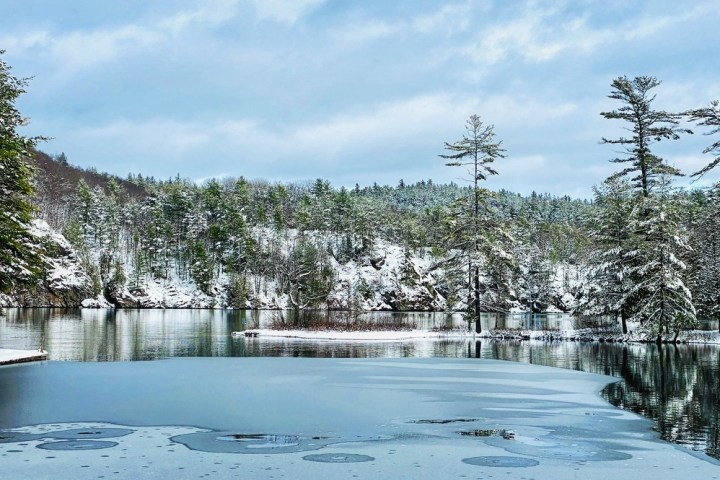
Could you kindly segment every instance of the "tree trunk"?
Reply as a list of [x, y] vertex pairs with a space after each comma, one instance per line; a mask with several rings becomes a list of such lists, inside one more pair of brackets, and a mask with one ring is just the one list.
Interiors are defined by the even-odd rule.
[[475, 286], [474, 299], [474, 303], [475, 323], [476, 321], [475, 329], [476, 333], [481, 333], [482, 329], [481, 327], [480, 310], [479, 272], [479, 268], [477, 265], [475, 268], [475, 276], [474, 280]]

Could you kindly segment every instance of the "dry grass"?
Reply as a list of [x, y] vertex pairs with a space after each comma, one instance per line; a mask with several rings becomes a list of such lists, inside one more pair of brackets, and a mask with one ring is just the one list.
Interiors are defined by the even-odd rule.
[[391, 317], [371, 318], [363, 318], [363, 314], [359, 312], [303, 312], [286, 316], [283, 311], [275, 312], [267, 328], [274, 330], [300, 329], [311, 331], [333, 331], [348, 332], [371, 331], [410, 331], [416, 327], [412, 322], [400, 321]]

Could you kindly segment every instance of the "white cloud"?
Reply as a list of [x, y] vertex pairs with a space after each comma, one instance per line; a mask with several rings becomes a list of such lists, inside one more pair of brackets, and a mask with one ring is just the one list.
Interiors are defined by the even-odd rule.
[[530, 127], [546, 127], [550, 121], [554, 121], [572, 119], [579, 112], [579, 107], [576, 103], [568, 101], [561, 101], [545, 100], [531, 94], [497, 94], [481, 99], [477, 110], [478, 115], [492, 123], [521, 130], [525, 130]]
[[331, 32], [332, 37], [344, 48], [355, 47], [390, 36], [402, 30], [404, 27], [401, 23], [393, 24], [385, 21], [372, 20], [368, 21], [346, 25]]
[[[211, 132], [203, 131], [202, 125], [195, 122], [183, 122], [167, 119], [157, 119], [142, 121], [132, 121], [123, 119], [102, 126], [83, 128], [69, 134], [73, 143], [86, 141], [91, 144], [98, 145], [123, 145], [148, 158], [173, 157], [185, 154], [195, 149], [209, 144], [212, 140]], [[97, 154], [101, 156], [108, 153], [98, 151]]]
[[525, 15], [502, 24], [495, 24], [481, 31], [476, 42], [463, 50], [464, 54], [479, 63], [490, 65], [494, 64], [510, 56], [519, 56], [532, 61], [543, 61], [554, 57], [564, 48], [563, 44], [552, 38], [549, 34], [552, 28], [546, 24], [545, 19], [553, 14], [548, 11], [537, 11], [531, 8]]
[[[322, 0], [180, 0], [147, 7], [128, 6], [122, 18], [109, 16], [98, 6], [72, 22], [52, 24], [52, 16], [38, 11], [25, 18], [0, 20], [0, 48], [7, 48], [13, 66], [36, 77], [21, 109], [34, 120], [29, 127], [57, 138], [49, 145], [85, 166], [126, 169], [162, 177], [176, 173], [196, 177], [244, 174], [273, 180], [320, 177], [353, 184], [356, 177], [381, 182], [427, 175], [439, 181], [455, 178], [437, 157], [445, 141], [459, 140], [467, 117], [474, 112], [494, 127], [509, 152], [494, 187], [559, 192], [567, 185], [585, 190], [604, 177], [613, 148], [599, 145], [599, 138], [620, 135], [622, 124], [601, 119], [599, 113], [619, 106], [607, 98], [612, 75], [650, 73], [666, 81], [658, 90], [657, 106], [671, 111], [704, 105], [720, 96], [712, 48], [719, 38], [713, 26], [719, 16], [711, 1], [689, 7], [665, 0], [652, 9], [616, 0], [615, 6], [591, 2], [474, 2], [467, 0], [419, 4], [410, 0], [392, 5], [341, 1], [321, 9]], [[698, 134], [683, 139], [667, 151], [689, 156], [687, 162], [704, 163], [696, 156], [711, 140]], [[582, 165], [599, 164], [598, 171]], [[7, 0], [20, 6], [23, 0]]]
[[47, 45], [49, 36], [48, 32], [39, 30], [37, 31], [24, 32], [14, 35], [8, 35], [0, 36], [0, 45], [2, 49], [14, 53], [42, 46]]
[[677, 25], [709, 13], [708, 6], [700, 5], [692, 9], [684, 9], [678, 13], [653, 14], [634, 17], [608, 28], [595, 28], [589, 25], [587, 14], [582, 13], [566, 19], [567, 12], [559, 8], [546, 8], [539, 10], [530, 4], [523, 15], [500, 24], [494, 24], [480, 31], [475, 42], [460, 49], [460, 53], [479, 63], [492, 65], [511, 57], [518, 57], [535, 62], [544, 62], [555, 58], [565, 51], [591, 53], [601, 46], [613, 43], [627, 42], [655, 35]]
[[212, 26], [218, 25], [227, 22], [233, 18], [238, 14], [239, 0], [209, 0], [194, 9], [186, 10], [169, 16], [158, 22], [159, 29], [177, 34], [183, 30], [193, 25]]
[[331, 33], [332, 37], [344, 48], [362, 46], [367, 43], [372, 42], [398, 34], [410, 32], [414, 34], [431, 35], [442, 30], [453, 33], [457, 33], [466, 29], [470, 23], [471, 6], [467, 3], [445, 5], [431, 13], [418, 15], [406, 22], [401, 20], [390, 21], [383, 19], [371, 19], [343, 25], [334, 29]]
[[296, 22], [300, 17], [321, 4], [325, 0], [207, 0], [195, 8], [172, 13], [160, 18], [142, 18], [132, 23], [110, 27], [64, 31], [39, 30], [34, 32], [0, 36], [4, 48], [12, 48], [14, 53], [21, 51], [37, 53], [45, 50], [58, 65], [61, 76], [76, 73], [82, 69], [110, 61], [122, 55], [150, 51], [158, 45], [172, 41], [192, 27], [210, 29], [228, 22], [237, 17], [243, 1], [255, 8], [258, 19], [273, 19], [277, 21], [291, 24]]
[[[202, 176], [212, 175], [214, 171], [227, 171], [229, 163], [237, 166], [236, 175], [244, 174], [243, 169], [252, 170], [251, 176], [275, 177], [279, 167], [301, 162], [310, 177], [321, 176], [342, 166], [350, 158], [377, 158], [387, 152], [410, 151], [418, 143], [428, 142], [440, 150], [443, 138], [461, 130], [463, 123], [472, 110], [473, 103], [443, 94], [435, 94], [380, 104], [357, 112], [346, 112], [322, 122], [296, 125], [263, 125], [250, 120], [220, 118], [209, 121], [197, 120], [182, 122], [166, 119], [152, 119], [144, 121], [121, 120], [97, 127], [77, 128], [57, 136], [56, 143], [96, 148], [95, 156], [102, 158], [133, 158], [152, 159], [154, 167], [163, 171], [172, 171], [167, 162], [185, 162], [188, 168], [183, 168], [181, 174], [185, 175], [190, 168], [204, 172]], [[122, 151], [107, 151], [107, 145], [123, 145]], [[193, 163], [202, 156], [203, 167], [199, 169]], [[392, 168], [391, 164], [385, 163], [380, 168]], [[72, 148], [64, 149], [72, 156]], [[396, 159], [400, 168], [402, 160]]]
[[684, 5], [680, 4], [683, 7], [678, 11], [668, 15], [656, 15], [644, 16], [625, 23], [620, 31], [624, 32], [622, 36], [625, 40], [631, 40], [651, 36], [670, 27], [708, 14], [717, 15], [717, 9], [702, 4], [697, 5], [693, 8], [688, 8]]
[[270, 19], [291, 25], [295, 23], [302, 17], [325, 2], [325, 0], [250, 0], [253, 4], [260, 20]]
[[412, 26], [418, 32], [426, 34], [439, 29], [443, 29], [454, 32], [466, 30], [470, 24], [471, 5], [467, 2], [463, 3], [445, 5], [436, 11], [429, 14], [419, 15], [412, 20]]
[[160, 32], [135, 25], [127, 25], [118, 28], [89, 31], [77, 31], [63, 35], [51, 37], [48, 43], [51, 52], [55, 60], [59, 62], [64, 70], [71, 70], [94, 65], [110, 60], [124, 52], [146, 48], [163, 40], [163, 36]]
[[419, 138], [425, 138], [435, 132], [446, 130], [448, 125], [461, 125], [466, 116], [463, 112], [468, 109], [471, 103], [464, 103], [455, 98], [442, 94], [422, 96], [383, 104], [356, 114], [342, 114], [324, 123], [302, 126], [292, 133], [291, 144], [304, 146], [310, 151], [322, 148], [326, 157], [335, 161], [341, 160], [340, 154], [345, 152], [373, 150], [376, 154], [386, 148], [409, 146]]

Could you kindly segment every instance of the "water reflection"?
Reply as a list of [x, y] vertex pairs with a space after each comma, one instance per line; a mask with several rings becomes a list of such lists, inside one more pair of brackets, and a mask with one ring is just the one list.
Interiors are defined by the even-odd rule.
[[597, 343], [559, 342], [546, 343], [510, 341], [506, 342], [491, 342], [481, 346], [481, 357], [516, 361], [570, 369], [619, 377], [622, 381], [608, 385], [602, 392], [603, 397], [614, 405], [627, 409], [652, 419], [656, 430], [664, 440], [671, 441], [720, 459], [720, 345], [637, 345]]
[[[229, 357], [262, 356], [362, 358], [371, 357], [460, 357], [508, 360], [550, 366], [615, 376], [622, 380], [607, 387], [602, 393], [611, 403], [652, 418], [661, 437], [720, 458], [720, 345], [633, 345], [609, 343], [449, 340], [445, 341], [367, 342], [308, 341], [284, 339], [232, 337], [231, 331], [266, 326], [275, 319], [274, 312], [219, 310], [134, 310], [6, 309], [6, 316], [0, 318], [0, 348], [34, 349], [44, 344], [52, 360], [93, 361], [144, 360], [172, 357], [194, 357], [217, 356]], [[460, 317], [441, 314], [398, 314], [376, 313], [368, 316], [376, 320], [414, 328], [465, 328]], [[566, 316], [509, 316], [487, 315], [483, 320], [484, 328], [569, 328], [574, 320]], [[305, 322], [318, 320], [286, 317], [287, 322]]]
[[[290, 328], [320, 328], [335, 325], [350, 328], [356, 323], [394, 329], [463, 329], [467, 327], [461, 316], [438, 313], [402, 313], [372, 312], [356, 316], [341, 312], [305, 312], [297, 316], [289, 312], [234, 310], [131, 310], [49, 309], [7, 309], [6, 316], [0, 318], [0, 348], [35, 349], [42, 347], [48, 351], [51, 360], [79, 361], [111, 361], [146, 360], [182, 356], [316, 356], [339, 357], [414, 356], [464, 356], [465, 342], [451, 342], [445, 345], [434, 342], [411, 342], [406, 345], [354, 343], [262, 342], [248, 343], [232, 339], [231, 332], [251, 328], [265, 328], [274, 323], [283, 323]], [[566, 315], [484, 314], [483, 323], [485, 329], [552, 329], [571, 328], [575, 320]]]
[[0, 348], [34, 349], [41, 346], [48, 351], [50, 360], [93, 361], [145, 360], [178, 356], [228, 356], [232, 341], [231, 332], [242, 328], [248, 322], [245, 311], [197, 310], [144, 310], [40, 309], [7, 309], [7, 317], [0, 317]]
[[720, 460], [720, 378], [718, 374], [720, 359], [718, 347], [700, 346], [691, 348], [667, 346], [661, 347], [649, 346], [643, 349], [623, 349], [620, 376], [625, 381], [610, 385], [603, 391], [603, 396], [614, 405], [634, 411], [655, 420], [655, 428], [665, 440], [686, 445], [695, 450], [702, 451]]

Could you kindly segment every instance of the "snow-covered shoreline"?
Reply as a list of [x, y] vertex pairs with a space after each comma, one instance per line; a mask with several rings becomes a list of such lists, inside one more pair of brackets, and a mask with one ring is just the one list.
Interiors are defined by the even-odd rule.
[[[458, 329], [437, 331], [417, 330], [385, 330], [363, 331], [284, 329], [250, 329], [248, 330], [232, 332], [233, 337], [241, 337], [288, 338], [306, 340], [374, 341], [400, 341], [422, 339], [435, 339], [440, 340], [476, 338], [480, 339], [550, 341], [562, 341], [624, 343], [654, 343], [655, 339], [641, 333], [633, 333], [625, 335], [606, 334], [593, 332], [586, 329], [576, 330], [561, 330], [557, 331], [547, 330], [490, 330], [478, 333]], [[676, 343], [703, 344], [720, 344], [720, 331], [704, 331], [695, 330], [680, 333]]]
[[286, 338], [314, 340], [380, 341], [398, 341], [420, 339], [436, 339], [471, 338], [475, 335], [471, 332], [455, 330], [449, 331], [405, 330], [384, 330], [362, 331], [316, 330], [290, 329], [286, 330], [264, 329], [253, 329], [244, 331], [232, 332], [232, 336]]
[[12, 364], [46, 360], [48, 356], [47, 352], [43, 350], [26, 350], [4, 349], [0, 349], [0, 365], [7, 365]]

